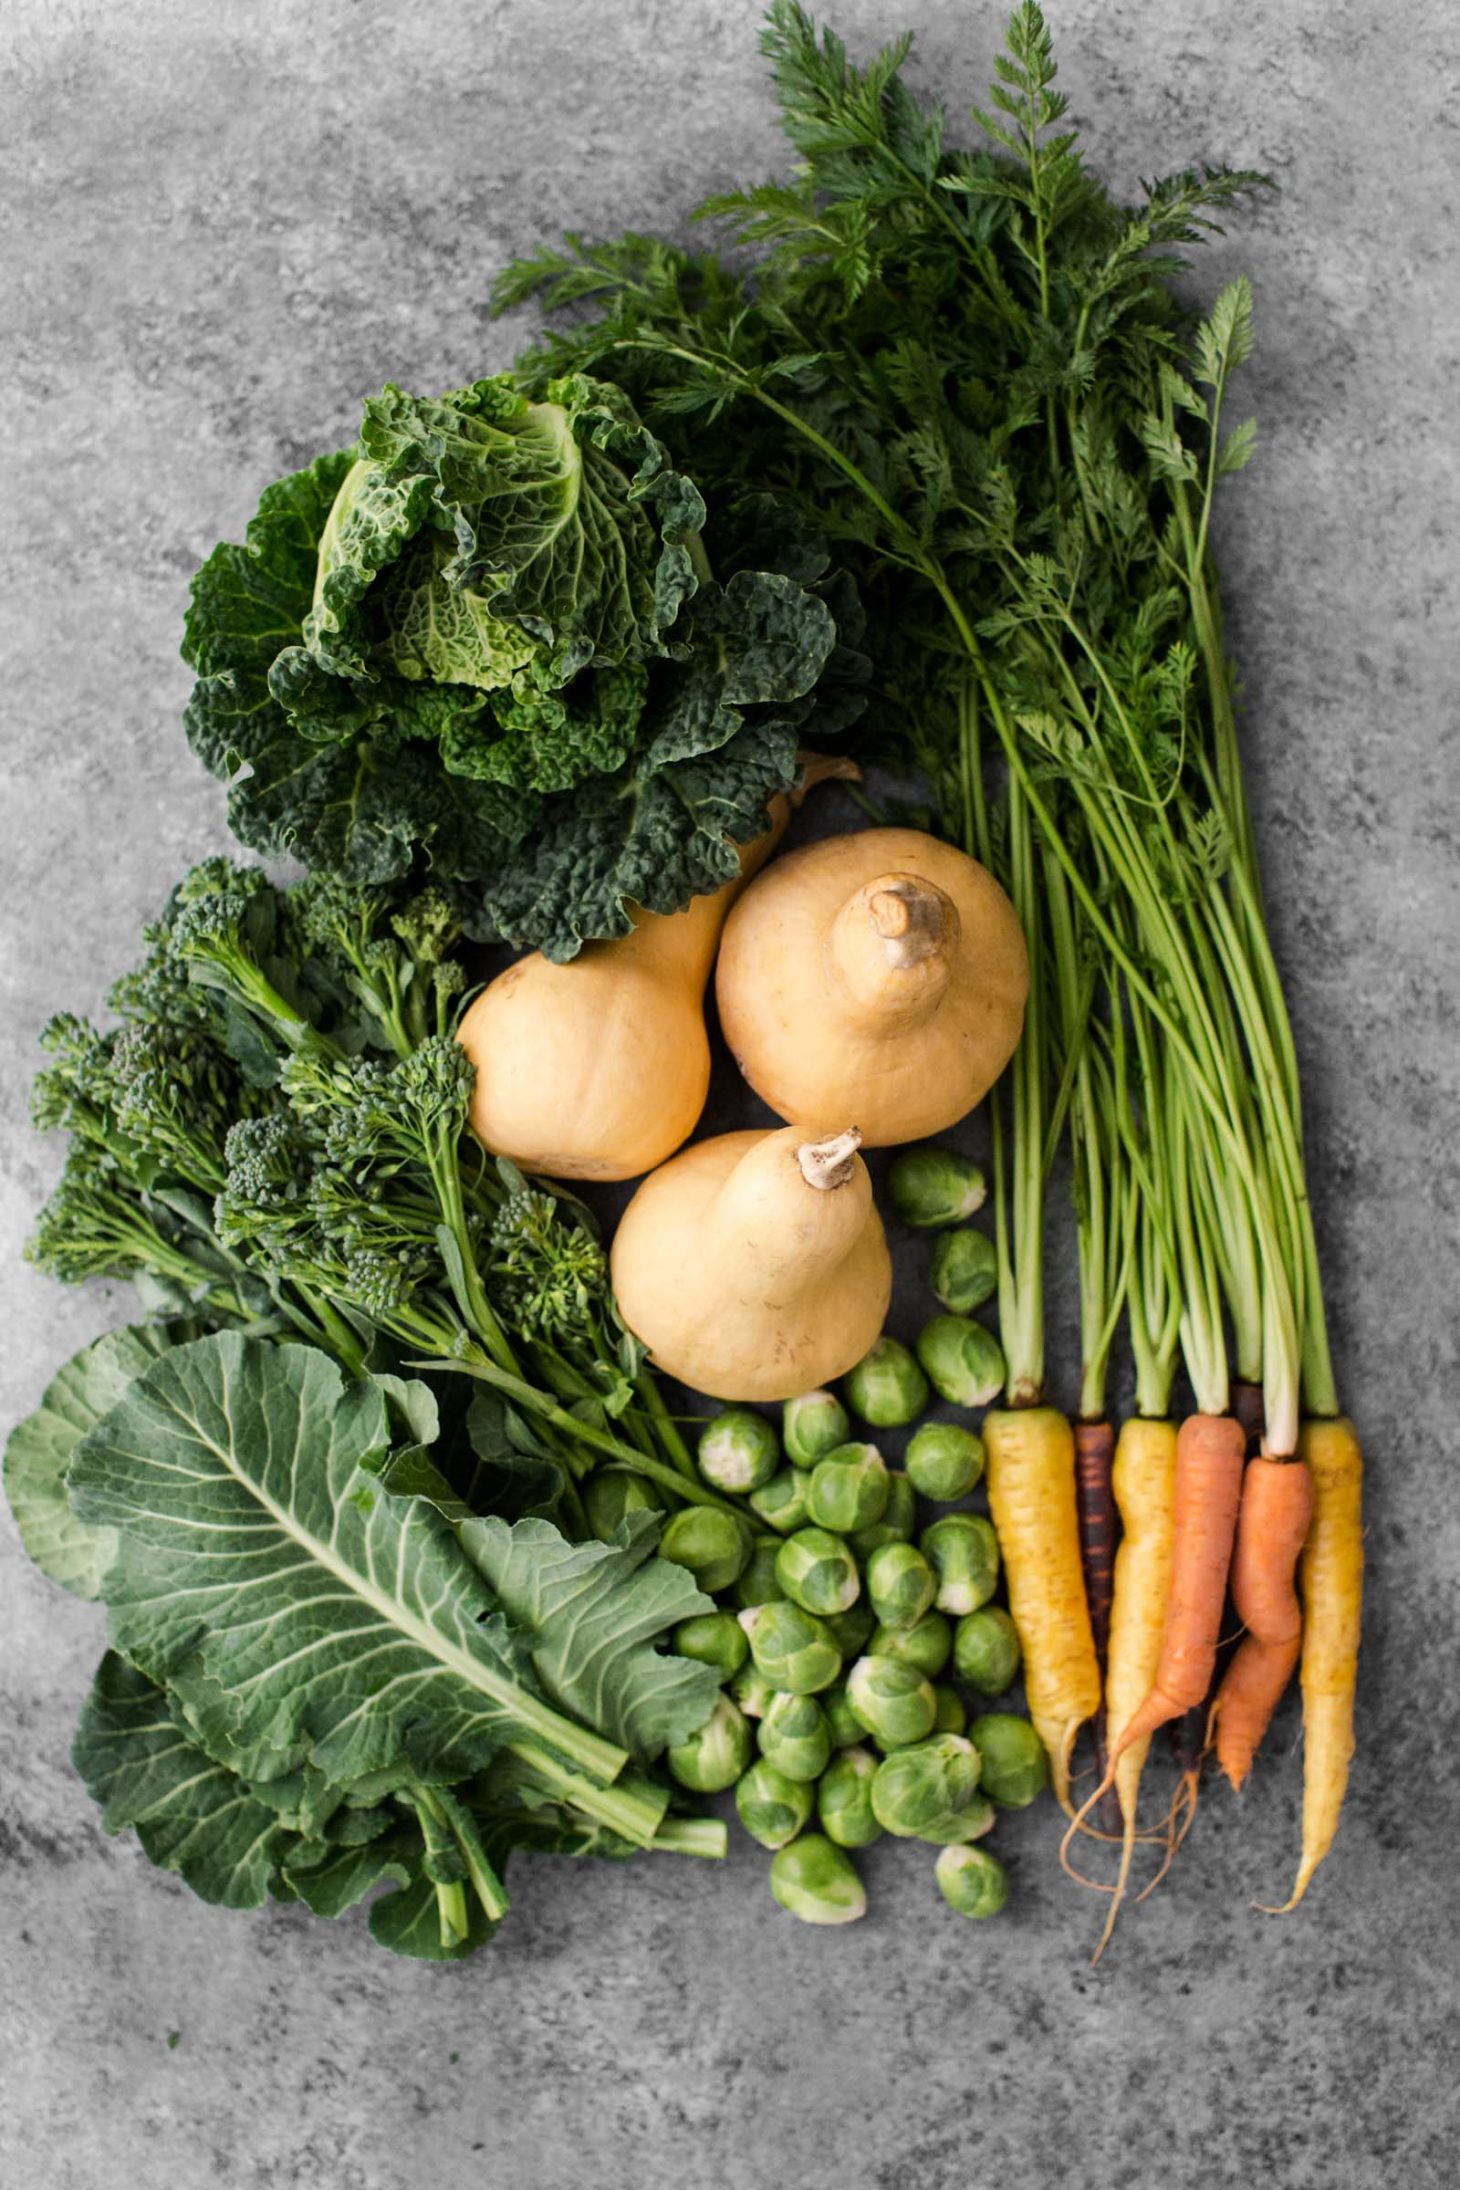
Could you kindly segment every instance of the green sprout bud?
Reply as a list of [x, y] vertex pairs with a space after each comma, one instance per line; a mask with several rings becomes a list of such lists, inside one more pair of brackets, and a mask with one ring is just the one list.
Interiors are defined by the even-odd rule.
[[[751, 1659], [736, 1674], [730, 1682], [728, 1692], [747, 1719], [762, 1718], [777, 1690]], [[741, 1626], [740, 1632], [744, 1638], [744, 1630]]]
[[947, 1684], [935, 1683], [934, 1690], [937, 1712], [934, 1729], [935, 1733], [964, 1734], [967, 1728], [967, 1713], [962, 1700], [955, 1689]]
[[778, 1599], [786, 1594], [777, 1577], [776, 1562], [782, 1539], [773, 1534], [761, 1534], [754, 1539], [750, 1561], [733, 1586], [731, 1593], [734, 1603], [742, 1609]]
[[713, 1506], [686, 1506], [672, 1516], [662, 1532], [659, 1555], [691, 1570], [700, 1588], [712, 1596], [726, 1589], [741, 1575], [751, 1556], [752, 1537], [749, 1527], [736, 1515]]
[[976, 1611], [992, 1597], [999, 1578], [999, 1554], [997, 1538], [990, 1522], [979, 1514], [955, 1513], [939, 1517], [922, 1532], [919, 1545], [939, 1577], [935, 1602], [940, 1609], [959, 1617]]
[[995, 1245], [984, 1233], [970, 1226], [942, 1233], [934, 1244], [930, 1268], [930, 1287], [938, 1301], [948, 1310], [965, 1315], [986, 1302], [996, 1291], [997, 1263]]
[[943, 1848], [935, 1864], [935, 1876], [939, 1889], [948, 1905], [963, 1916], [979, 1919], [996, 1914], [1004, 1907], [1008, 1896], [1007, 1874], [998, 1860], [986, 1851], [968, 1846], [954, 1845]]
[[745, 1664], [749, 1653], [748, 1640], [733, 1614], [727, 1611], [692, 1616], [677, 1625], [672, 1634], [673, 1648], [679, 1656], [716, 1667], [722, 1682], [732, 1679]]
[[786, 1453], [795, 1468], [808, 1470], [847, 1440], [850, 1427], [849, 1418], [839, 1399], [831, 1391], [819, 1389], [785, 1402], [783, 1413], [782, 1439]]
[[993, 1829], [997, 1814], [994, 1805], [981, 1787], [970, 1803], [958, 1812], [926, 1830], [919, 1837], [939, 1845], [966, 1844], [979, 1840]]
[[1029, 1721], [1014, 1714], [996, 1713], [976, 1717], [970, 1729], [970, 1738], [976, 1744], [983, 1761], [982, 1783], [989, 1797], [1002, 1808], [1023, 1808], [1043, 1791], [1048, 1782], [1048, 1766], [1043, 1746]]
[[867, 1896], [847, 1854], [822, 1834], [803, 1834], [774, 1855], [770, 1868], [770, 1886], [777, 1904], [802, 1921], [815, 1924], [842, 1924], [856, 1920], [865, 1914]]
[[945, 1314], [932, 1318], [916, 1341], [917, 1356], [935, 1391], [947, 1402], [967, 1408], [985, 1407], [998, 1396], [1006, 1377], [1005, 1359], [999, 1341], [989, 1330], [964, 1316]]
[[787, 1467], [780, 1470], [765, 1484], [750, 1494], [748, 1503], [759, 1520], [778, 1533], [786, 1534], [802, 1527], [807, 1519], [807, 1476], [795, 1467]]
[[826, 1768], [832, 1753], [832, 1743], [824, 1714], [814, 1695], [779, 1692], [772, 1700], [759, 1725], [759, 1744], [762, 1755], [789, 1779], [809, 1784], [817, 1780]]
[[847, 1704], [864, 1730], [886, 1750], [921, 1741], [931, 1732], [936, 1720], [936, 1703], [931, 1682], [914, 1667], [884, 1655], [870, 1654], [859, 1659], [847, 1675]]
[[887, 1190], [893, 1209], [904, 1223], [917, 1228], [940, 1228], [960, 1223], [980, 1209], [988, 1193], [984, 1175], [974, 1163], [951, 1149], [929, 1145], [902, 1151], [894, 1160], [888, 1173]]
[[887, 1502], [879, 1521], [849, 1534], [848, 1541], [858, 1561], [865, 1565], [875, 1550], [884, 1544], [911, 1541], [916, 1531], [916, 1501], [913, 1485], [905, 1473], [890, 1468], [887, 1472]]
[[665, 1757], [672, 1775], [684, 1786], [699, 1793], [716, 1793], [731, 1787], [745, 1771], [751, 1756], [751, 1732], [747, 1719], [730, 1697], [722, 1692], [706, 1722], [687, 1739], [668, 1748]]
[[779, 1444], [771, 1423], [748, 1409], [732, 1407], [713, 1419], [701, 1434], [697, 1454], [699, 1473], [711, 1487], [727, 1493], [743, 1495], [761, 1487], [773, 1477], [780, 1462]]
[[873, 1814], [885, 1830], [902, 1837], [944, 1836], [975, 1799], [979, 1789], [980, 1759], [974, 1744], [961, 1736], [945, 1733], [896, 1750], [879, 1764], [870, 1790]]
[[735, 1804], [745, 1832], [765, 1847], [775, 1851], [793, 1840], [810, 1819], [814, 1798], [810, 1786], [789, 1778], [763, 1756], [751, 1765], [735, 1786]]
[[827, 1837], [844, 1848], [863, 1848], [881, 1837], [882, 1830], [871, 1809], [871, 1786], [877, 1770], [877, 1761], [868, 1749], [854, 1745], [841, 1750], [828, 1765], [816, 1790], [817, 1819]]
[[878, 1547], [870, 1555], [866, 1568], [868, 1596], [880, 1623], [889, 1628], [911, 1627], [932, 1607], [938, 1582], [930, 1563], [916, 1547], [909, 1543], [893, 1542]]
[[804, 1528], [778, 1544], [775, 1572], [780, 1592], [807, 1611], [820, 1615], [836, 1615], [847, 1611], [859, 1599], [861, 1584], [855, 1560], [843, 1540], [822, 1528]]
[[1009, 1614], [1002, 1607], [987, 1605], [959, 1620], [954, 1635], [954, 1667], [959, 1679], [981, 1696], [996, 1696], [1011, 1686], [1019, 1670], [1021, 1655], [1017, 1632]]
[[834, 1749], [841, 1750], [861, 1743], [865, 1730], [850, 1707], [845, 1681], [840, 1681], [819, 1697]]
[[652, 1482], [628, 1468], [607, 1467], [596, 1470], [589, 1478], [584, 1490], [584, 1506], [592, 1534], [601, 1542], [612, 1543], [622, 1522], [631, 1512], [663, 1509], [664, 1498]]
[[899, 1427], [915, 1421], [928, 1403], [929, 1391], [927, 1380], [911, 1352], [896, 1340], [883, 1335], [845, 1379], [844, 1387], [851, 1410], [867, 1423], [880, 1428]]
[[815, 1466], [809, 1477], [807, 1508], [810, 1519], [819, 1526], [845, 1535], [881, 1520], [888, 1499], [888, 1472], [881, 1454], [873, 1444], [851, 1443], [841, 1446]]
[[904, 1462], [906, 1473], [917, 1493], [933, 1502], [946, 1503], [966, 1496], [977, 1484], [984, 1471], [985, 1453], [981, 1439], [962, 1425], [947, 1423], [926, 1423], [914, 1435], [907, 1445]]
[[943, 1613], [933, 1609], [913, 1624], [902, 1627], [877, 1626], [868, 1643], [869, 1653], [893, 1659], [912, 1668], [930, 1680], [936, 1680], [948, 1664], [952, 1647], [952, 1624]]
[[798, 1694], [809, 1694], [830, 1686], [840, 1676], [841, 1656], [823, 1623], [801, 1607], [785, 1599], [744, 1611], [738, 1616], [749, 1638], [754, 1663], [776, 1689]]
[[831, 1633], [844, 1660], [852, 1660], [861, 1654], [876, 1624], [875, 1614], [865, 1599], [861, 1599], [846, 1612], [824, 1616], [824, 1624]]

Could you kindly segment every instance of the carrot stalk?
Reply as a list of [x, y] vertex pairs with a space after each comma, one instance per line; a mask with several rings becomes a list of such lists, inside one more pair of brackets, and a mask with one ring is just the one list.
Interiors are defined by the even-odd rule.
[[1356, 1683], [1364, 1560], [1361, 1513], [1362, 1453], [1351, 1421], [1339, 1419], [1305, 1421], [1300, 1430], [1298, 1451], [1312, 1482], [1313, 1512], [1299, 1568], [1304, 1610], [1301, 1678], [1304, 1703], [1304, 1787], [1301, 1862], [1292, 1892], [1277, 1914], [1296, 1907], [1335, 1839], [1354, 1749], [1353, 1703]]
[[1257, 1458], [1248, 1463], [1244, 1479], [1232, 1573], [1233, 1602], [1246, 1631], [1220, 1684], [1211, 1712], [1219, 1764], [1234, 1789], [1242, 1787], [1267, 1727], [1297, 1664], [1303, 1622], [1293, 1577], [1311, 1520], [1313, 1497], [1311, 1478], [1301, 1462]]
[[1244, 1442], [1240, 1426], [1229, 1416], [1198, 1414], [1184, 1420], [1178, 1433], [1174, 1496], [1172, 1568], [1156, 1676], [1144, 1700], [1120, 1728], [1111, 1753], [1116, 1763], [1129, 1745], [1205, 1698], [1213, 1670], [1239, 1503]]
[[1081, 1569], [1072, 1433], [1066, 1418], [1053, 1408], [1030, 1407], [990, 1410], [983, 1422], [990, 1510], [1002, 1551], [1011, 1613], [1020, 1638], [1030, 1716], [1049, 1757], [1054, 1791], [1068, 1814], [1070, 1759], [1078, 1728], [1100, 1708], [1100, 1679]]

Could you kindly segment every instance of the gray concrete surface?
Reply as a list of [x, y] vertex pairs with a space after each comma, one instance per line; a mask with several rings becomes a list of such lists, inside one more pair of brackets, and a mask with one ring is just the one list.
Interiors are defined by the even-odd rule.
[[[915, 1849], [873, 1852], [874, 1914], [850, 1933], [804, 1931], [770, 1905], [760, 1853], [742, 1842], [728, 1866], [520, 1867], [512, 1923], [488, 1958], [447, 1972], [389, 1962], [356, 1923], [212, 1912], [101, 1830], [66, 1761], [72, 1722], [100, 1641], [97, 1615], [48, 1589], [4, 1534], [0, 2176], [19, 2190], [394, 2190], [398, 2188], [948, 2190], [1268, 2183], [1303, 2190], [1453, 2183], [1457, 2111], [1454, 1674], [1459, 1533], [1454, 1432], [1459, 769], [1456, 732], [1456, 15], [1445, 1], [1053, 0], [1068, 89], [1101, 157], [1128, 179], [1206, 156], [1269, 168], [1284, 195], [1212, 255], [1255, 274], [1261, 346], [1251, 377], [1264, 446], [1221, 524], [1234, 637], [1245, 673], [1254, 797], [1309, 1084], [1314, 1166], [1342, 1381], [1370, 1452], [1370, 1584], [1356, 1773], [1339, 1843], [1302, 1913], [1281, 1923], [1252, 1912], [1291, 1871], [1299, 1778], [1291, 1707], [1243, 1802], [1211, 1796], [1178, 1872], [1092, 1974], [1093, 1903], [1059, 1878], [1048, 1812], [1015, 1823], [1016, 1907], [977, 1931], [942, 1910]], [[237, 535], [264, 480], [350, 433], [360, 397], [386, 379], [443, 387], [508, 360], [518, 328], [488, 325], [484, 283], [505, 256], [574, 222], [596, 230], [670, 222], [700, 193], [778, 158], [749, 0], [436, 0], [256, 0], [226, 9], [202, 0], [10, 0], [0, 32], [4, 733], [0, 1423], [32, 1406], [55, 1365], [126, 1303], [59, 1292], [15, 1259], [56, 1158], [22, 1124], [36, 1029], [60, 1005], [94, 1009], [175, 870], [225, 841], [221, 798], [182, 745], [177, 641], [188, 573], [216, 538]], [[917, 77], [959, 106], [981, 91], [1000, 13], [937, 0], [843, 0], [837, 19], [860, 49], [908, 18], [921, 32]]]

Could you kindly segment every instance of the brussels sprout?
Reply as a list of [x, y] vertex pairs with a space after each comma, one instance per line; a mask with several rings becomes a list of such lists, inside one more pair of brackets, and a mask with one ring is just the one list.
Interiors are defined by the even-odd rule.
[[908, 1628], [923, 1617], [933, 1604], [938, 1580], [923, 1553], [910, 1543], [894, 1542], [877, 1547], [871, 1554], [866, 1565], [867, 1594], [880, 1623], [887, 1627]]
[[1004, 1383], [1006, 1373], [1004, 1355], [998, 1339], [988, 1329], [964, 1316], [945, 1314], [932, 1318], [916, 1341], [917, 1356], [932, 1385], [943, 1400], [967, 1408], [983, 1407], [996, 1399]]
[[934, 1244], [930, 1267], [930, 1288], [945, 1309], [964, 1315], [985, 1303], [996, 1290], [997, 1266], [995, 1245], [984, 1233], [970, 1226], [942, 1233]]
[[962, 1700], [955, 1689], [947, 1684], [935, 1683], [934, 1692], [937, 1711], [934, 1732], [964, 1734], [967, 1728], [967, 1712]]
[[747, 1634], [755, 1664], [776, 1689], [798, 1694], [811, 1693], [830, 1686], [839, 1677], [842, 1659], [831, 1636], [818, 1618], [786, 1599], [745, 1610], [738, 1617]]
[[815, 1924], [842, 1924], [857, 1920], [866, 1913], [866, 1895], [848, 1855], [822, 1834], [804, 1833], [774, 1855], [769, 1872], [772, 1895], [780, 1906], [802, 1921]]
[[869, 1654], [891, 1658], [914, 1669], [931, 1680], [936, 1680], [947, 1666], [952, 1648], [952, 1623], [940, 1611], [932, 1610], [911, 1625], [903, 1627], [877, 1626], [868, 1643]]
[[985, 1453], [981, 1439], [962, 1425], [947, 1423], [925, 1423], [913, 1436], [906, 1447], [905, 1471], [916, 1492], [931, 1501], [945, 1503], [961, 1498], [975, 1487], [984, 1471]]
[[747, 1719], [730, 1697], [722, 1692], [706, 1722], [683, 1742], [669, 1746], [665, 1756], [672, 1775], [685, 1787], [701, 1793], [717, 1793], [733, 1785], [745, 1770], [751, 1755], [751, 1732]]
[[831, 1633], [844, 1660], [852, 1660], [861, 1654], [876, 1624], [875, 1614], [863, 1598], [845, 1612], [824, 1616], [824, 1624]]
[[1023, 1808], [1033, 1801], [1048, 1783], [1048, 1768], [1043, 1746], [1029, 1721], [1014, 1714], [996, 1713], [976, 1717], [970, 1728], [970, 1738], [976, 1745], [983, 1761], [982, 1781], [988, 1796], [1001, 1807]]
[[777, 1691], [774, 1685], [751, 1659], [739, 1670], [729, 1683], [728, 1693], [748, 1719], [761, 1719]]
[[902, 1837], [921, 1837], [932, 1831], [941, 1836], [973, 1802], [979, 1787], [980, 1758], [974, 1744], [959, 1735], [944, 1734], [896, 1749], [879, 1764], [870, 1789], [873, 1814], [884, 1829]]
[[760, 1722], [758, 1739], [761, 1753], [789, 1779], [810, 1784], [827, 1768], [832, 1752], [830, 1734], [822, 1708], [813, 1695], [781, 1692], [774, 1697]]
[[921, 1741], [932, 1731], [936, 1718], [936, 1703], [931, 1682], [914, 1667], [883, 1655], [870, 1654], [859, 1659], [847, 1675], [847, 1704], [865, 1731], [886, 1750]]
[[784, 1406], [782, 1438], [786, 1453], [795, 1468], [808, 1470], [847, 1440], [850, 1428], [849, 1418], [839, 1399], [831, 1391], [819, 1389], [787, 1401]]
[[931, 1229], [958, 1224], [976, 1212], [987, 1197], [985, 1176], [971, 1160], [950, 1149], [929, 1145], [902, 1151], [893, 1161], [888, 1174], [886, 1193], [900, 1220], [913, 1227]]
[[959, 1616], [975, 1612], [992, 1597], [999, 1578], [999, 1553], [996, 1535], [990, 1522], [979, 1514], [957, 1513], [940, 1516], [921, 1533], [920, 1547], [939, 1576], [935, 1602], [941, 1610]]
[[821, 1527], [804, 1528], [778, 1544], [775, 1571], [781, 1593], [811, 1613], [832, 1616], [846, 1611], [859, 1599], [861, 1585], [856, 1563], [844, 1541]]
[[903, 1426], [916, 1420], [929, 1401], [928, 1382], [910, 1350], [884, 1334], [844, 1380], [845, 1395], [853, 1412], [869, 1424], [883, 1428]]
[[703, 1591], [713, 1596], [729, 1587], [740, 1575], [750, 1560], [752, 1539], [749, 1526], [736, 1515], [716, 1507], [699, 1505], [682, 1507], [666, 1524], [659, 1543], [659, 1555], [689, 1568]]
[[596, 1539], [611, 1544], [624, 1518], [633, 1511], [663, 1510], [664, 1498], [652, 1482], [628, 1468], [608, 1467], [596, 1470], [589, 1478], [584, 1490], [584, 1504], [589, 1526]]
[[844, 1534], [859, 1530], [880, 1520], [888, 1500], [888, 1472], [880, 1452], [871, 1444], [849, 1442], [815, 1465], [809, 1476], [807, 1508], [810, 1519], [819, 1526]]
[[814, 1798], [810, 1786], [789, 1778], [764, 1756], [754, 1762], [735, 1785], [735, 1804], [745, 1832], [765, 1847], [774, 1851], [788, 1844], [810, 1819]]
[[700, 1437], [697, 1453], [698, 1471], [711, 1487], [730, 1494], [745, 1494], [769, 1482], [780, 1462], [779, 1444], [773, 1426], [761, 1416], [745, 1408], [727, 1409], [707, 1424]]
[[959, 1679], [981, 1696], [997, 1696], [1011, 1686], [1019, 1670], [1021, 1655], [1017, 1632], [1009, 1614], [1002, 1607], [987, 1605], [957, 1621], [954, 1638], [954, 1667]]
[[753, 1513], [769, 1528], [783, 1534], [799, 1529], [807, 1520], [807, 1476], [797, 1468], [787, 1467], [780, 1470], [765, 1484], [750, 1494], [748, 1502]]
[[671, 1635], [673, 1650], [682, 1657], [716, 1667], [722, 1681], [730, 1680], [745, 1665], [749, 1651], [748, 1640], [733, 1614], [726, 1610], [691, 1617], [678, 1624]]
[[939, 1845], [966, 1844], [979, 1840], [992, 1830], [996, 1820], [995, 1806], [981, 1787], [969, 1804], [956, 1813], [932, 1825], [917, 1837]]
[[842, 1749], [826, 1768], [816, 1790], [817, 1819], [828, 1838], [844, 1848], [865, 1847], [881, 1837], [882, 1830], [871, 1810], [871, 1785], [877, 1769], [877, 1759], [864, 1747], [853, 1746]]
[[840, 1681], [819, 1696], [834, 1749], [841, 1750], [861, 1743], [865, 1730], [852, 1710], [848, 1699], [845, 1681]]
[[951, 1908], [968, 1917], [978, 1919], [996, 1914], [1004, 1907], [1008, 1896], [1007, 1874], [997, 1858], [983, 1850], [967, 1846], [944, 1846], [935, 1863], [935, 1877], [940, 1891]]
[[916, 1530], [916, 1500], [912, 1484], [905, 1473], [890, 1468], [887, 1472], [887, 1503], [879, 1520], [867, 1527], [851, 1532], [847, 1539], [858, 1560], [865, 1565], [875, 1550], [884, 1544], [911, 1541]]
[[776, 1561], [781, 1545], [779, 1535], [764, 1534], [754, 1537], [749, 1563], [732, 1587], [731, 1596], [740, 1609], [779, 1599], [786, 1594], [777, 1576]]

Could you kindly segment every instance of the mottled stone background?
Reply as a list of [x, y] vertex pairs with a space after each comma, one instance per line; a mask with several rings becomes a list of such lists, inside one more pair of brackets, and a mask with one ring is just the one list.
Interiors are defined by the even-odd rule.
[[[445, 1971], [387, 1961], [358, 1922], [212, 1912], [101, 1830], [66, 1761], [71, 1725], [99, 1646], [99, 1617], [48, 1588], [5, 1533], [0, 2174], [36, 2190], [444, 2187], [885, 2190], [1272, 2183], [1296, 2190], [1453, 2183], [1457, 2121], [1455, 1818], [1456, 1340], [1457, 644], [1457, 16], [1448, 1], [1052, 0], [1068, 89], [1101, 159], [1128, 181], [1204, 157], [1269, 169], [1284, 194], [1209, 256], [1208, 275], [1246, 264], [1257, 284], [1261, 457], [1223, 512], [1221, 538], [1273, 913], [1309, 1080], [1315, 1182], [1343, 1384], [1370, 1453], [1370, 1583], [1356, 1772], [1339, 1844], [1300, 1915], [1280, 1923], [1252, 1912], [1291, 1872], [1300, 1774], [1291, 1706], [1244, 1802], [1211, 1794], [1177, 1873], [1092, 1974], [1093, 1901], [1059, 1878], [1049, 1810], [1004, 1827], [1017, 1893], [1007, 1919], [975, 1930], [942, 1908], [918, 1849], [881, 1847], [867, 1861], [875, 1912], [845, 1934], [800, 1929], [769, 1903], [762, 1854], [741, 1840], [728, 1866], [521, 1864], [506, 1934], [476, 1965]], [[96, 1008], [175, 871], [226, 842], [220, 794], [183, 747], [178, 639], [188, 573], [218, 537], [237, 537], [264, 481], [351, 434], [361, 397], [388, 377], [433, 390], [508, 361], [520, 327], [489, 325], [483, 295], [492, 269], [545, 234], [673, 223], [699, 194], [780, 159], [748, 1], [256, 0], [10, 0], [0, 30], [4, 723], [0, 1422], [33, 1405], [55, 1364], [126, 1306], [120, 1295], [64, 1295], [15, 1259], [57, 1159], [22, 1123], [36, 1030], [56, 1007]], [[838, 21], [858, 50], [910, 19], [920, 34], [915, 78], [959, 107], [981, 91], [1001, 13], [940, 0], [842, 0]]]

